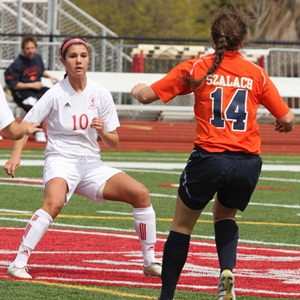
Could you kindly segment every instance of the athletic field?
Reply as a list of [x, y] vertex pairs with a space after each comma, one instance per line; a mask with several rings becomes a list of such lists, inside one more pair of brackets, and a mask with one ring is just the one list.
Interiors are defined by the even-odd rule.
[[[3, 166], [10, 155], [10, 149], [0, 149], [0, 274], [0, 299], [57, 299], [61, 300], [80, 299], [103, 299], [107, 300], [128, 299], [157, 299], [161, 283], [159, 279], [145, 279], [142, 273], [142, 258], [139, 243], [133, 229], [132, 210], [130, 206], [122, 203], [108, 202], [98, 205], [82, 197], [75, 195], [54, 222], [32, 255], [29, 261], [30, 273], [34, 279], [30, 281], [15, 280], [6, 276], [6, 269], [15, 256], [26, 224], [32, 214], [41, 206], [43, 199], [41, 181], [44, 158], [42, 149], [37, 150], [25, 149], [21, 167], [16, 174], [16, 178], [12, 179], [5, 174]], [[300, 299], [300, 155], [283, 155], [262, 155], [264, 164], [260, 179], [249, 206], [244, 213], [239, 213], [237, 219], [240, 230], [240, 238], [237, 263], [235, 271], [237, 299], [249, 300], [260, 299]], [[146, 185], [150, 192], [152, 201], [157, 217], [157, 259], [162, 257], [163, 246], [171, 224], [178, 180], [189, 154], [185, 152], [125, 151], [113, 151], [103, 150], [102, 156], [107, 165], [120, 168]], [[178, 285], [175, 299], [198, 300], [211, 300], [216, 298], [219, 271], [215, 245], [211, 211], [212, 201], [206, 208], [195, 229], [192, 238], [189, 256]]]

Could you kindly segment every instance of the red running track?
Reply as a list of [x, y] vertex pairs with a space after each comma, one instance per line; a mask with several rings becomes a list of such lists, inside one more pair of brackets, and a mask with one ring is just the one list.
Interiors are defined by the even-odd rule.
[[[193, 142], [195, 138], [195, 129], [196, 123], [192, 122], [152, 122], [130, 121], [121, 121], [121, 126], [118, 130], [120, 138], [120, 143], [117, 149], [120, 150], [128, 150], [133, 151], [138, 150], [147, 151], [161, 151], [190, 152], [193, 147]], [[296, 125], [293, 131], [289, 134], [274, 132], [274, 124], [261, 124], [259, 125], [262, 142], [261, 151], [262, 149], [262, 154], [300, 154], [300, 125]], [[26, 144], [26, 148], [44, 148], [46, 144], [36, 143], [32, 135]], [[0, 143], [0, 148], [12, 148], [13, 142], [4, 138]], [[101, 149], [109, 149], [103, 145], [100, 141]]]

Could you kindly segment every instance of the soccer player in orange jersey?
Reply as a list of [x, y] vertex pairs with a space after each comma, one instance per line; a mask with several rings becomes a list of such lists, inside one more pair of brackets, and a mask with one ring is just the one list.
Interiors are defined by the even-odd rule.
[[190, 238], [193, 228], [202, 211], [209, 201], [214, 198], [213, 213], [216, 244], [220, 268], [220, 276], [218, 288], [218, 300], [235, 300], [233, 270], [236, 263], [238, 236], [238, 228], [235, 218], [238, 210], [244, 211], [256, 186], [261, 171], [260, 142], [259, 130], [256, 118], [258, 108], [262, 105], [275, 117], [275, 130], [279, 132], [291, 132], [294, 124], [294, 116], [263, 68], [245, 59], [239, 51], [247, 34], [248, 27], [246, 19], [242, 16], [229, 11], [220, 11], [211, 26], [211, 36], [215, 52], [197, 59], [188, 60], [176, 66], [165, 77], [149, 86], [141, 83], [132, 88], [132, 94], [140, 103], [147, 104], [160, 99], [165, 103], [179, 95], [194, 93], [194, 112], [197, 123], [197, 139], [186, 166], [181, 174], [174, 217], [170, 232], [165, 244], [163, 259], [161, 300], [169, 300], [173, 299], [177, 283], [188, 254]]

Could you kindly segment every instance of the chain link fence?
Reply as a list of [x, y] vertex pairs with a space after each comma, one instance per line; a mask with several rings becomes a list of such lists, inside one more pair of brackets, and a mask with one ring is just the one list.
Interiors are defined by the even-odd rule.
[[[188, 45], [186, 40], [130, 39], [122, 38], [105, 26], [84, 12], [68, 0], [42, 0], [36, 1], [22, 0], [0, 0], [0, 69], [4, 70], [20, 52], [21, 46], [21, 40], [24, 35], [35, 35], [38, 40], [38, 51], [42, 56], [47, 70], [64, 70], [59, 58], [59, 49], [63, 40], [70, 36], [80, 36], [86, 40], [90, 48], [92, 57], [89, 71], [98, 72], [133, 72], [156, 73], [166, 73], [172, 68], [183, 60], [200, 56], [212, 51], [209, 40], [190, 41]], [[244, 48], [241, 53], [252, 61], [264, 67], [270, 76], [281, 77], [300, 77], [300, 56], [299, 43], [291, 43], [284, 48], [278, 43], [277, 48], [268, 48], [267, 44], [252, 43], [250, 48]], [[120, 115], [124, 119], [128, 118], [161, 119], [161, 115], [148, 112], [133, 113], [127, 110]], [[128, 93], [112, 93], [116, 104], [137, 104]], [[191, 95], [178, 97], [168, 105], [179, 106], [193, 106], [193, 100]], [[291, 108], [300, 108], [300, 97], [284, 98]], [[184, 120], [184, 113], [178, 112], [170, 112], [166, 118]]]

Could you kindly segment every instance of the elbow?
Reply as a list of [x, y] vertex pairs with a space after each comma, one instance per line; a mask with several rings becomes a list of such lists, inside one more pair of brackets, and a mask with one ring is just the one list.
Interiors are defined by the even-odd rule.
[[19, 134], [21, 135], [18, 135], [11, 139], [14, 140], [19, 140], [23, 138], [24, 136], [24, 134]]
[[117, 148], [119, 145], [119, 136], [117, 136], [117, 137], [113, 144], [112, 148]]
[[116, 143], [112, 145], [111, 146], [110, 148], [116, 149], [118, 147], [119, 143]]
[[146, 104], [150, 103], [149, 99], [146, 97], [142, 95], [140, 96], [139, 96], [137, 100], [142, 104]]
[[153, 102], [159, 98], [155, 97], [157, 95], [150, 95], [146, 93], [140, 93], [136, 99], [142, 104], [149, 104]]
[[120, 142], [108, 142], [110, 143], [105, 143], [105, 145], [106, 147], [114, 149], [118, 147], [119, 143]]
[[158, 99], [157, 95], [154, 92], [151, 87], [146, 87], [138, 91], [138, 93], [133, 97], [135, 98], [142, 104], [149, 104]]
[[19, 140], [23, 138], [24, 138], [24, 137], [26, 134], [26, 132], [22, 130], [17, 132], [11, 133], [11, 135], [10, 139], [13, 140]]
[[116, 136], [112, 138], [107, 139], [103, 138], [102, 139], [100, 135], [100, 138], [106, 147], [111, 148], [117, 148], [119, 144], [119, 138], [120, 137]]
[[19, 133], [21, 134], [8, 134], [5, 136], [9, 139], [14, 141], [22, 139], [24, 137], [24, 133]]
[[17, 124], [15, 120], [13, 123], [12, 123], [8, 126], [2, 130], [4, 134], [5, 137], [11, 140], [19, 140], [23, 138], [26, 133], [24, 130], [21, 130], [21, 127], [16, 127], [16, 128], [12, 125]]
[[133, 94], [132, 94], [135, 99], [140, 103], [142, 104], [146, 104], [148, 99], [147, 98], [146, 93], [143, 92], [143, 90], [139, 90], [137, 93]]
[[290, 110], [287, 114], [278, 120], [279, 122], [280, 123], [285, 126], [293, 126], [295, 123], [295, 117], [292, 111]]
[[[284, 129], [284, 131], [281, 130], [281, 132], [288, 132], [292, 131], [295, 124], [295, 117], [292, 111], [289, 111], [286, 115], [281, 118], [277, 119], [276, 123], [283, 127]], [[277, 130], [279, 131], [278, 128]]]

